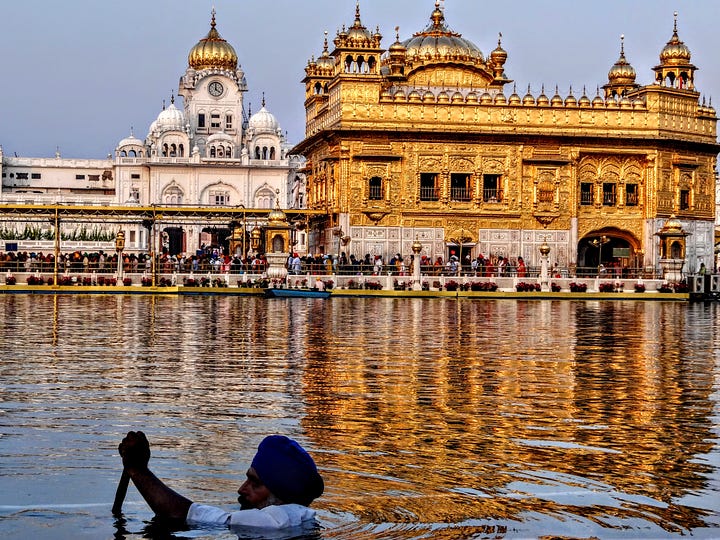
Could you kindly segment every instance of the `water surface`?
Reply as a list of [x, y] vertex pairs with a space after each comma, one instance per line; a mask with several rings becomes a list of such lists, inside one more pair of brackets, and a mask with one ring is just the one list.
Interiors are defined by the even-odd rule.
[[[601, 302], [359, 298], [301, 299], [207, 296], [0, 295], [0, 536], [6, 538], [167, 538], [168, 532], [147, 527], [153, 514], [131, 486], [123, 520], [115, 521], [109, 512], [121, 467], [116, 448], [125, 431], [142, 428], [153, 445], [152, 469], [175, 489], [196, 501], [236, 508], [236, 492], [261, 438], [279, 432], [298, 439], [315, 457], [327, 484], [324, 496], [316, 502], [321, 530], [303, 537], [349, 539], [594, 537], [619, 538], [720, 537], [720, 462], [719, 437], [720, 339], [717, 327], [718, 305], [647, 301]], [[236, 539], [239, 534], [223, 529], [174, 532], [177, 538]]]

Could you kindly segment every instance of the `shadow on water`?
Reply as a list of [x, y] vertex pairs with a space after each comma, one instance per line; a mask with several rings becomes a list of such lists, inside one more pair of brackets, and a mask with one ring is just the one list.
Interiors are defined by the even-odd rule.
[[[175, 489], [197, 501], [235, 509], [234, 495], [261, 438], [269, 433], [284, 433], [299, 440], [315, 457], [326, 483], [326, 492], [315, 504], [320, 530], [288, 532], [283, 538], [350, 539], [586, 537], [617, 538], [720, 537], [718, 418], [720, 387], [720, 332], [717, 328], [718, 306], [659, 302], [493, 301], [349, 298], [327, 300], [212, 297], [12, 297], [0, 297], [0, 428], [0, 536], [46, 538], [258, 538], [253, 532], [219, 529], [176, 529], [157, 522], [132, 486], [123, 518], [113, 522], [108, 509], [94, 504], [112, 500], [118, 476], [117, 444], [126, 430], [144, 429], [153, 445], [152, 469]], [[49, 510], [48, 499], [67, 506], [63, 512]]]

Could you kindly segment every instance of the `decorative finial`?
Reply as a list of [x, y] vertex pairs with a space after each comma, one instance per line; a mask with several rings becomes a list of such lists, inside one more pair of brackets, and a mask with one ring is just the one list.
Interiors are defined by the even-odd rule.
[[397, 26], [395, 27], [396, 35], [396, 41], [400, 42], [399, 41], [399, 26]]
[[174, 95], [174, 91], [172, 91], [171, 94], [171, 104], [174, 104], [174, 99], [175, 101]]
[[621, 34], [620, 38], [621, 40], [621, 57], [624, 56], [624, 34]]
[[265, 92], [263, 92], [262, 95], [262, 106], [264, 109], [265, 105]]
[[165, 101], [163, 98], [162, 103], [162, 110], [164, 111], [166, 107], [165, 105]]
[[211, 12], [211, 28], [213, 28], [213, 30], [216, 26], [216, 11], [214, 6], [213, 5]]
[[674, 13], [674, 30], [673, 30], [676, 35], [677, 33], [677, 21], [678, 13], [676, 10]]
[[569, 91], [569, 96], [572, 96], [573, 94], [572, 84], [571, 86], [570, 84]]
[[131, 126], [130, 132], [130, 136], [133, 137], [134, 137], [134, 133], [133, 126]]
[[499, 49], [501, 47], [502, 33], [503, 32], [499, 32], [498, 35], [498, 45]]
[[359, 0], [357, 0], [356, 3], [356, 12], [355, 16], [356, 22], [360, 23], [360, 4]]
[[586, 96], [586, 85], [583, 85], [583, 96]]

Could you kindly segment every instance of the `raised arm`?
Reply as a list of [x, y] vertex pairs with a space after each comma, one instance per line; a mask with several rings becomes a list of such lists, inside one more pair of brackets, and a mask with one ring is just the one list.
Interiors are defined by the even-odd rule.
[[124, 470], [127, 472], [137, 489], [158, 517], [175, 520], [185, 520], [192, 501], [179, 494], [167, 486], [150, 471], [148, 467], [150, 456], [150, 446], [145, 434], [141, 431], [134, 432], [130, 431], [120, 444], [118, 449], [123, 461]]

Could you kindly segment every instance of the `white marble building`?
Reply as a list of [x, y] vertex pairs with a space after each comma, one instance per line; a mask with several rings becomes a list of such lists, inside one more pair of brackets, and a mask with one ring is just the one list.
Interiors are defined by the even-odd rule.
[[[234, 48], [217, 33], [214, 9], [208, 34], [192, 47], [188, 55], [188, 66], [180, 78], [178, 92], [182, 105], [172, 96], [151, 124], [143, 140], [132, 133], [118, 143], [114, 155], [105, 159], [63, 159], [58, 152], [54, 158], [31, 158], [4, 155], [0, 146], [0, 172], [2, 176], [1, 204], [45, 204], [226, 206], [253, 209], [271, 209], [277, 204], [282, 208], [303, 206], [304, 176], [299, 173], [305, 158], [287, 155], [292, 145], [286, 141], [279, 123], [263, 102], [259, 111], [249, 116], [244, 103], [247, 82]], [[192, 252], [212, 240], [200, 225], [169, 226], [166, 231], [173, 252]], [[148, 250], [148, 232], [142, 226], [126, 226], [127, 249], [137, 251]], [[23, 223], [6, 223], [2, 226], [21, 228]], [[117, 223], [107, 226], [118, 229]]]

